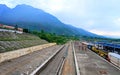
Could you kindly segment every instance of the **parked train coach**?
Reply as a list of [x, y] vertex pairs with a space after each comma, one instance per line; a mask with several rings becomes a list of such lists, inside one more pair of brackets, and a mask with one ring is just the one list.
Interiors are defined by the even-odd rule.
[[98, 43], [92, 43], [88, 44], [87, 48], [88, 46], [88, 50], [89, 49], [93, 51], [101, 56], [114, 64], [120, 67], [120, 45], [118, 44], [106, 43], [102, 43], [96, 42]]
[[120, 55], [115, 53], [109, 52], [108, 55], [109, 58], [111, 63], [115, 64], [116, 66], [120, 67]]

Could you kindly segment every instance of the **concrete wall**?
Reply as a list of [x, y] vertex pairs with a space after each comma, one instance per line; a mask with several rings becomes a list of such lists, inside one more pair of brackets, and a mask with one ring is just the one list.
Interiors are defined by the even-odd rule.
[[31, 47], [27, 48], [25, 48], [13, 51], [2, 53], [0, 53], [0, 62], [2, 62], [6, 60], [8, 60], [19, 57], [23, 55], [25, 55], [35, 51], [40, 50], [44, 48], [46, 48], [57, 44], [55, 43], [48, 43], [50, 44], [45, 44]]

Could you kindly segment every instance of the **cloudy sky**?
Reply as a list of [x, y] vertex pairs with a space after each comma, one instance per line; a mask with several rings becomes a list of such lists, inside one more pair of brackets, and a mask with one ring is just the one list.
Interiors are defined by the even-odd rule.
[[114, 37], [118, 38], [119, 37], [120, 39], [120, 0], [0, 0], [0, 4], [5, 4], [10, 7], [13, 8], [17, 5], [20, 4], [25, 4], [33, 6], [33, 7], [41, 9], [57, 17], [58, 19], [67, 24], [70, 24], [77, 27], [82, 28], [91, 32], [102, 35]]

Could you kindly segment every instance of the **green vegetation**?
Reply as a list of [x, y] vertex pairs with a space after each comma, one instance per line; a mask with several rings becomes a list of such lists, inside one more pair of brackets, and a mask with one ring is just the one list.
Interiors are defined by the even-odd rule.
[[29, 47], [38, 45], [43, 44], [49, 43], [46, 41], [41, 39], [37, 36], [32, 34], [26, 33], [20, 34], [9, 32], [0, 32], [0, 53], [6, 52], [19, 49]]
[[26, 33], [21, 34], [17, 34], [10, 32], [0, 32], [0, 41], [16, 41], [29, 40], [39, 40], [40, 38], [34, 35]]
[[96, 37], [91, 37], [85, 36], [81, 36], [80, 39], [82, 40], [94, 42], [92, 41], [96, 42], [100, 42], [98, 41], [105, 42], [116, 43], [120, 43], [120, 39], [111, 38], [107, 38], [103, 37], [104, 38]]
[[29, 33], [29, 30], [25, 28], [24, 27], [23, 32], [28, 33]]
[[43, 31], [45, 30], [41, 30], [41, 32], [34, 31], [32, 32], [31, 33], [36, 35], [40, 37], [40, 38], [45, 40], [51, 43], [52, 42], [56, 42], [58, 44], [65, 44], [67, 41], [72, 40], [78, 40], [80, 39], [70, 36], [61, 35], [57, 35], [54, 33], [48, 33]]
[[[26, 33], [21, 34], [10, 32], [0, 32], [0, 53], [6, 52], [19, 49], [33, 46], [43, 44], [50, 42], [51, 43], [53, 42], [59, 44], [65, 44], [67, 41], [72, 40], [78, 40], [77, 38], [69, 36], [61, 35], [57, 35], [54, 33], [50, 33], [44, 32], [42, 29], [41, 32], [33, 31], [29, 31], [28, 29], [24, 29], [24, 33], [25, 31]], [[17, 25], [16, 28], [17, 30]]]

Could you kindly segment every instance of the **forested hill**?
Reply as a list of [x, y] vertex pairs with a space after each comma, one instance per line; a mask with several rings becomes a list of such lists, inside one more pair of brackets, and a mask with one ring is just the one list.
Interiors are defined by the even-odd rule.
[[12, 26], [18, 25], [19, 27], [26, 28], [32, 30], [39, 31], [43, 30], [47, 32], [54, 33], [62, 35], [78, 36], [84, 36], [82, 35], [87, 36], [98, 37], [102, 37], [101, 36], [94, 34], [84, 30], [84, 29], [77, 28], [72, 26], [73, 25], [67, 25], [58, 20], [57, 18], [48, 13], [43, 11], [43, 10], [35, 8], [31, 6], [25, 5], [17, 5], [15, 8], [11, 9], [5, 5], [0, 4], [0, 22], [1, 24], [14, 25]]

